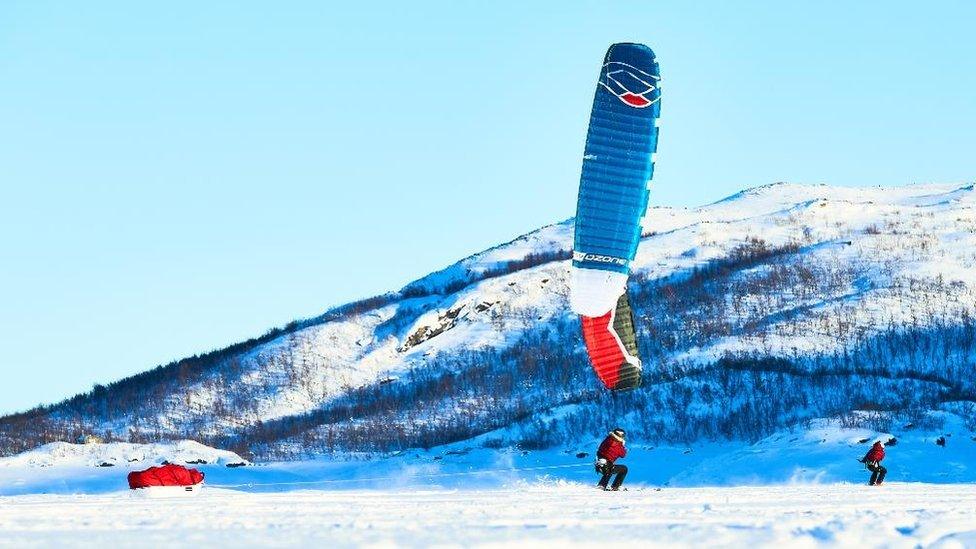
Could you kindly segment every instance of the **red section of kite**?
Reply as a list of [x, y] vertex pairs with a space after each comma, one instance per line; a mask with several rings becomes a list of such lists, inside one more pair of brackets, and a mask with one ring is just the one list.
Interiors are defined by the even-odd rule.
[[580, 316], [582, 327], [582, 331], [590, 361], [598, 377], [608, 389], [614, 389], [620, 378], [621, 367], [626, 363], [626, 352], [621, 341], [614, 331], [612, 327], [614, 310], [600, 317], [592, 317]]
[[652, 102], [641, 95], [639, 95], [629, 92], [619, 95], [620, 99], [627, 104], [638, 108], [647, 106]]

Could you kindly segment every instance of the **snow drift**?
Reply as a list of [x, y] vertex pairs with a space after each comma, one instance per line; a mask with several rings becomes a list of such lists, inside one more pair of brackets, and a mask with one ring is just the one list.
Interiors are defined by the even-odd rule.
[[102, 443], [74, 444], [62, 442], [50, 443], [11, 457], [0, 458], [0, 468], [41, 467], [106, 467], [123, 466], [144, 467], [148, 465], [165, 463], [235, 465], [248, 463], [234, 452], [212, 448], [194, 441], [185, 440], [172, 443], [139, 444], [123, 443]]

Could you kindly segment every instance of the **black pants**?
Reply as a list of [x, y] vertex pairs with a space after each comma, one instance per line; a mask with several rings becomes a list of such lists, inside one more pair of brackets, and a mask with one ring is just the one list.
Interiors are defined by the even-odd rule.
[[618, 489], [622, 484], [628, 471], [627, 467], [624, 465], [614, 465], [605, 467], [601, 478], [598, 484], [601, 487], [606, 488], [611, 476], [616, 475], [611, 486], [612, 489]]
[[867, 462], [865, 465], [872, 473], [869, 484], [872, 485], [881, 484], [884, 480], [887, 470], [886, 468], [878, 463], [871, 462]]

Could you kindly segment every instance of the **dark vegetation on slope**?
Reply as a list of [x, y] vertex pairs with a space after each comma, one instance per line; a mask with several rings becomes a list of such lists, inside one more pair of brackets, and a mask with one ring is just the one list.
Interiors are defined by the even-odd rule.
[[[920, 424], [925, 411], [948, 405], [976, 420], [976, 387], [967, 373], [972, 368], [964, 356], [976, 351], [976, 324], [970, 323], [947, 330], [898, 330], [878, 335], [843, 353], [788, 359], [747, 355], [723, 357], [710, 364], [676, 363], [648, 372], [644, 388], [629, 393], [611, 394], [595, 386], [583, 357], [569, 348], [553, 344], [550, 338], [575, 333], [574, 325], [527, 338], [503, 353], [479, 352], [437, 359], [432, 366], [393, 383], [366, 387], [319, 411], [259, 425], [217, 442], [230, 446], [243, 445], [265, 458], [290, 459], [345, 450], [392, 451], [430, 447], [461, 440], [511, 425], [519, 426], [494, 438], [499, 446], [515, 443], [524, 448], [544, 448], [578, 438], [579, 433], [598, 433], [614, 422], [624, 421], [636, 438], [647, 441], [689, 442], [702, 438], [735, 438], [756, 440], [779, 428], [816, 418], [842, 416], [853, 410], [895, 412]], [[545, 419], [545, 411], [574, 403], [554, 420]], [[893, 415], [879, 412], [873, 416], [881, 427]], [[913, 366], [906, 358], [909, 345], [919, 363]]]

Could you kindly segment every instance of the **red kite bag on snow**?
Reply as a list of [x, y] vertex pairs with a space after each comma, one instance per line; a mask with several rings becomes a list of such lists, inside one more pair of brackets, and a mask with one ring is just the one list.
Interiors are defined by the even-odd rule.
[[203, 482], [204, 474], [197, 470], [174, 464], [168, 464], [156, 467], [151, 467], [147, 470], [130, 472], [128, 476], [128, 482], [131, 489], [136, 489], [163, 486], [194, 486]]

